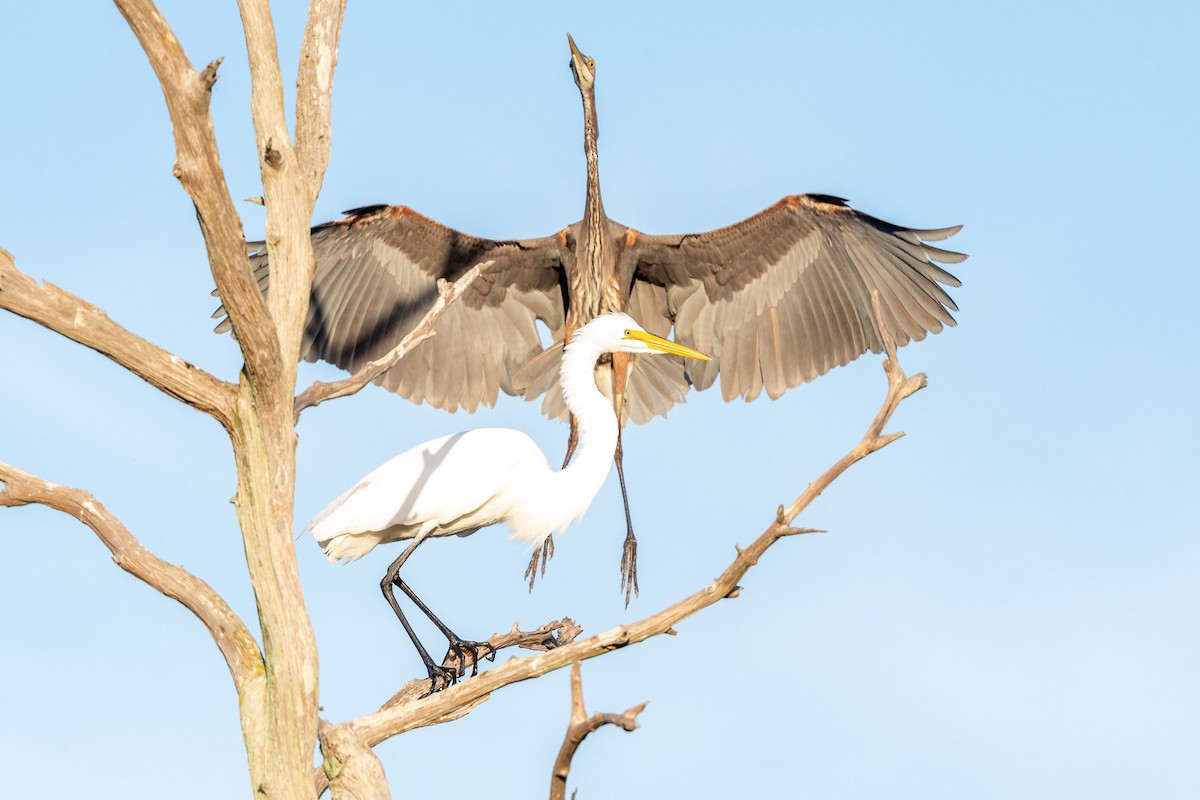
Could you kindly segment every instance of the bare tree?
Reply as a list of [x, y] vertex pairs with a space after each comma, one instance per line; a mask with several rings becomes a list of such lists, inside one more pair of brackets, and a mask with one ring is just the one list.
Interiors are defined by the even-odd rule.
[[[259, 637], [205, 581], [147, 551], [102, 503], [85, 490], [62, 486], [0, 461], [0, 506], [41, 504], [76, 517], [100, 537], [119, 567], [187, 607], [205, 626], [225, 660], [236, 690], [253, 792], [267, 798], [311, 798], [330, 788], [335, 797], [372, 798], [389, 796], [383, 771], [371, 748], [408, 730], [460, 718], [501, 688], [669, 632], [681, 620], [739, 592], [738, 582], [777, 540], [809, 530], [791, 526], [798, 515], [849, 466], [904, 434], [882, 432], [900, 401], [924, 386], [924, 375], [907, 377], [897, 364], [894, 343], [886, 341], [888, 389], [883, 405], [861, 441], [787, 507], [780, 506], [763, 532], [709, 585], [644, 619], [583, 639], [569, 618], [526, 632], [515, 629], [490, 639], [493, 648], [522, 647], [544, 652], [511, 660], [437, 694], [426, 696], [427, 678], [416, 679], [370, 714], [336, 724], [318, 718], [317, 646], [302, 596], [294, 550], [295, 422], [302, 410], [358, 390], [428, 334], [437, 317], [487, 265], [471, 270], [454, 285], [445, 285], [423, 324], [391, 354], [344, 381], [315, 384], [296, 396], [296, 368], [314, 264], [307, 230], [329, 157], [331, 90], [345, 0], [313, 0], [301, 48], [293, 138], [289, 135], [273, 23], [266, 0], [239, 0], [249, 59], [254, 127], [266, 208], [266, 241], [271, 253], [272, 291], [265, 302], [250, 272], [241, 225], [222, 172], [208, 106], [220, 61], [196, 70], [152, 0], [115, 0], [161, 82], [178, 150], [172, 171], [194, 203], [212, 271], [246, 365], [235, 381], [219, 379], [130, 332], [88, 302], [56, 287], [38, 283], [18, 270], [10, 253], [0, 249], [0, 306], [104, 355], [163, 392], [217, 420], [230, 439], [237, 472], [235, 503], [258, 612]], [[555, 769], [555, 790], [563, 789], [572, 752], [592, 725], [583, 710], [576, 665], [574, 719]], [[593, 718], [633, 727], [639, 707], [620, 716]], [[314, 770], [311, 753], [319, 741], [324, 759]]]

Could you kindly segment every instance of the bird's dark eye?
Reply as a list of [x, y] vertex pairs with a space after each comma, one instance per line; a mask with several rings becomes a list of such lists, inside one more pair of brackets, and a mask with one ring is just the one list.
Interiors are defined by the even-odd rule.
[[593, 71], [595, 67], [595, 63], [593, 60], [589, 59], [588, 61], [588, 65], [589, 69], [593, 69]]

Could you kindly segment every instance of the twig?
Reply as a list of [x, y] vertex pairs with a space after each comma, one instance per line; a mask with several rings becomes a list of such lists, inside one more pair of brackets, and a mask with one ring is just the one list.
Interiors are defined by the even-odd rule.
[[492, 265], [495, 261], [489, 260], [476, 265], [451, 284], [439, 278], [438, 289], [439, 295], [420, 322], [387, 354], [366, 364], [354, 374], [344, 379], [332, 382], [315, 381], [295, 399], [294, 416], [298, 420], [302, 411], [330, 399], [354, 394], [395, 365], [417, 345], [434, 335], [433, 327], [451, 304], [461, 296], [479, 276], [483, 270]]
[[612, 724], [630, 732], [638, 728], [637, 717], [649, 703], [644, 702], [627, 710], [623, 714], [598, 713], [589, 717], [586, 713], [582, 693], [580, 661], [572, 663], [571, 679], [572, 709], [570, 721], [561, 747], [552, 770], [549, 800], [565, 800], [567, 781], [573, 756], [586, 736], [605, 725]]
[[[882, 430], [900, 402], [925, 385], [925, 375], [906, 377], [896, 359], [894, 343], [885, 336], [888, 358], [884, 363], [888, 388], [881, 410], [859, 443], [808, 487], [805, 492], [781, 513], [773, 514], [772, 523], [747, 547], [739, 550], [736, 558], [715, 581], [689, 596], [646, 618], [549, 651], [541, 655], [511, 660], [436, 694], [383, 708], [376, 712], [344, 723], [353, 726], [358, 736], [372, 747], [391, 737], [416, 728], [439, 723], [453, 717], [460, 708], [476, 706], [497, 690], [509, 685], [538, 677], [577, 661], [593, 658], [661, 634], [671, 634], [680, 621], [725, 598], [736, 596], [741, 579], [775, 543], [796, 533], [789, 525], [801, 511], [851, 465], [898, 438], [903, 434], [882, 435]], [[881, 330], [886, 330], [876, 302], [876, 318]]]
[[209, 585], [180, 567], [167, 563], [146, 549], [107, 508], [86, 491], [51, 483], [0, 461], [0, 480], [5, 486], [0, 492], [0, 508], [39, 504], [73, 516], [90, 528], [113, 555], [114, 562], [121, 568], [163, 594], [178, 601], [192, 612], [207, 629], [224, 657], [240, 696], [247, 691], [249, 683], [262, 680], [264, 668], [262, 656], [254, 639], [245, 624]]

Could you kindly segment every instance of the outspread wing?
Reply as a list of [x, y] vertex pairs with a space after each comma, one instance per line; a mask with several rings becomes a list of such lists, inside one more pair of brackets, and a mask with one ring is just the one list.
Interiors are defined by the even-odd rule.
[[958, 309], [942, 286], [959, 287], [960, 281], [934, 263], [961, 263], [967, 256], [926, 244], [953, 236], [962, 226], [931, 230], [907, 229], [856, 211], [839, 198], [822, 195], [793, 195], [736, 225], [704, 233], [679, 236], [638, 235], [634, 241], [635, 279], [660, 287], [665, 296], [664, 314], [673, 321], [677, 340], [713, 356], [712, 362], [687, 363], [688, 375], [698, 390], [708, 388], [720, 373], [723, 399], [755, 399], [765, 389], [771, 399], [867, 352], [881, 352], [882, 342], [871, 310], [871, 291], [878, 290], [886, 324], [899, 346], [956, 324], [950, 312]]
[[[350, 211], [345, 218], [313, 228], [311, 234], [316, 266], [301, 356], [308, 361], [324, 360], [351, 371], [389, 352], [418, 323], [437, 296], [437, 279], [455, 280], [475, 264], [489, 259], [495, 261], [445, 313], [435, 326], [435, 336], [422, 343], [375, 382], [408, 399], [452, 411], [494, 404], [500, 390], [515, 395], [512, 377], [519, 367], [542, 350], [534, 322], [539, 319], [560, 336], [563, 323], [562, 255], [557, 237], [517, 241], [494, 241], [463, 234], [402, 206], [373, 206]], [[264, 294], [269, 291], [269, 258], [263, 243], [250, 243], [252, 264]], [[229, 328], [227, 319], [216, 330]]]

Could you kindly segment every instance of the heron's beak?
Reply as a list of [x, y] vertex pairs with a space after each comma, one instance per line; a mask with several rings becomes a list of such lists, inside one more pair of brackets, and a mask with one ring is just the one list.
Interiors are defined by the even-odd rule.
[[582, 60], [584, 55], [579, 51], [573, 39], [569, 33], [567, 33], [569, 44], [573, 57]]
[[710, 357], [698, 351], [684, 345], [670, 341], [644, 331], [632, 330], [624, 338], [640, 340], [651, 348], [660, 352], [701, 360], [710, 361]]

